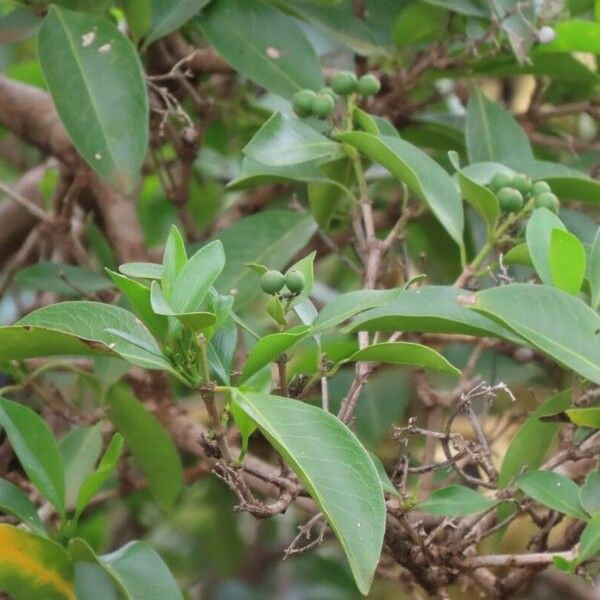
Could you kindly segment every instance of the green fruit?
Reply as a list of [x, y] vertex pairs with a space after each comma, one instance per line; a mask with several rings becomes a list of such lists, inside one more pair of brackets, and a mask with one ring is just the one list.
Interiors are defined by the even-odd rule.
[[278, 271], [274, 270], [268, 270], [261, 276], [260, 281], [260, 286], [263, 292], [270, 295], [274, 295], [282, 289], [286, 281], [286, 279], [282, 273]]
[[344, 71], [334, 75], [331, 80], [331, 86], [334, 92], [341, 95], [348, 95], [356, 91], [358, 86], [358, 81], [354, 73], [348, 71]]
[[336, 93], [329, 87], [325, 87], [320, 90], [320, 94], [326, 94], [330, 96], [334, 101], [335, 102], [337, 98]]
[[300, 271], [296, 270], [291, 270], [293, 271], [288, 271], [285, 277], [285, 284], [289, 291], [294, 294], [298, 294], [301, 293], [305, 286], [305, 277]]
[[512, 187], [504, 187], [497, 194], [497, 196], [501, 210], [508, 212], [518, 212], [522, 207], [524, 202], [523, 197], [520, 191]]
[[549, 184], [545, 181], [541, 180], [534, 183], [532, 189], [532, 193], [535, 197], [543, 193], [547, 192], [551, 192], [551, 188]]
[[325, 93], [325, 94], [316, 95], [312, 102], [312, 113], [321, 118], [326, 118], [334, 111], [335, 107], [335, 102], [333, 98], [329, 95]]
[[371, 74], [368, 74], [361, 77], [358, 81], [358, 85], [357, 89], [358, 93], [364, 96], [371, 96], [377, 94], [381, 88], [381, 84], [378, 78]]
[[298, 116], [303, 117], [309, 116], [313, 110], [313, 102], [317, 95], [313, 90], [304, 89], [295, 93], [292, 100], [292, 104], [294, 111]]
[[530, 177], [522, 174], [517, 174], [519, 175], [515, 175], [512, 181], [511, 186], [519, 191], [525, 197], [529, 197], [531, 194], [533, 185]]
[[511, 186], [513, 177], [510, 174], [502, 172], [497, 172], [493, 177], [489, 184], [492, 191], [497, 192], [503, 188]]
[[557, 213], [559, 209], [560, 205], [559, 200], [556, 195], [550, 192], [544, 192], [535, 196], [535, 208], [546, 208], [551, 211]]

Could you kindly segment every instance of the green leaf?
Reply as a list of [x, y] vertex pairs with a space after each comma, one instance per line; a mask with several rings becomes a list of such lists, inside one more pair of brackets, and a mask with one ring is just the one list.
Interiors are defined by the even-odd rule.
[[438, 370], [456, 376], [460, 376], [461, 372], [436, 351], [420, 344], [405, 342], [383, 342], [385, 343], [374, 344], [356, 352], [336, 365], [338, 367], [348, 362], [368, 361], [399, 365], [407, 365]]
[[463, 207], [457, 190], [451, 178], [443, 168], [420, 149], [397, 137], [387, 136], [377, 137], [364, 132], [351, 132], [338, 135], [341, 141], [349, 144], [390, 171], [395, 177], [404, 182], [411, 191], [427, 204], [451, 237], [460, 246], [464, 245], [462, 239], [464, 223]]
[[313, 216], [321, 228], [325, 229], [329, 228], [330, 223], [343, 200], [351, 197], [351, 192], [347, 189], [351, 186], [354, 177], [352, 163], [347, 158], [322, 165], [321, 170], [328, 178], [324, 181], [308, 181], [307, 192], [310, 209]]
[[596, 514], [588, 523], [582, 533], [579, 542], [579, 552], [576, 560], [576, 564], [580, 564], [597, 556], [600, 551], [600, 514]]
[[232, 318], [228, 318], [223, 325], [217, 330], [212, 338], [208, 347], [208, 356], [209, 364], [213, 372], [218, 378], [222, 384], [228, 385], [230, 381], [230, 373], [232, 369], [237, 347], [237, 326]]
[[500, 501], [488, 498], [480, 493], [467, 487], [459, 485], [451, 485], [432, 492], [426, 499], [418, 504], [417, 508], [422, 511], [428, 513], [452, 517], [465, 516], [481, 512], [490, 508]]
[[537, 273], [544, 284], [549, 285], [553, 284], [550, 262], [550, 248], [552, 236], [552, 232], [556, 229], [566, 231], [566, 228], [557, 215], [545, 208], [539, 208], [534, 210], [527, 224], [526, 231], [526, 240], [530, 256]]
[[268, 335], [257, 341], [246, 359], [240, 381], [243, 383], [263, 367], [268, 364], [309, 334], [311, 330], [310, 326], [298, 326], [285, 332]]
[[274, 167], [294, 166], [317, 161], [330, 161], [343, 157], [339, 143], [326, 137], [295, 116], [289, 116], [276, 112], [268, 119], [250, 141], [243, 149], [244, 154], [254, 161], [261, 164]]
[[205, 6], [211, 1], [209, 0], [151, 0], [151, 27], [144, 41], [144, 47], [148, 47], [150, 44], [159, 39], [178, 29], [198, 13]]
[[600, 429], [600, 408], [596, 407], [590, 408], [580, 408], [570, 409], [565, 411], [570, 421], [579, 426], [592, 428], [596, 429]]
[[579, 294], [584, 278], [586, 270], [586, 253], [583, 245], [576, 236], [569, 232], [558, 229], [554, 229], [551, 234], [549, 263], [550, 261], [550, 271], [553, 285], [558, 288], [566, 292], [576, 296]]
[[153, 334], [160, 339], [164, 339], [167, 333], [168, 327], [168, 320], [162, 315], [156, 314], [152, 308], [151, 301], [151, 289], [139, 282], [126, 276], [107, 269], [107, 273], [129, 302], [136, 313]]
[[215, 324], [216, 320], [215, 314], [208, 312], [177, 312], [170, 304], [165, 297], [158, 283], [153, 280], [151, 288], [151, 305], [152, 309], [157, 315], [168, 316], [174, 316], [185, 325], [195, 331], [202, 330]]
[[180, 456], [169, 435], [155, 417], [140, 403], [127, 386], [118, 383], [108, 394], [107, 401], [109, 408], [109, 416], [124, 439], [148, 481], [150, 492], [160, 507], [167, 511], [172, 509], [183, 485], [183, 474]]
[[161, 282], [161, 286], [166, 298], [170, 300], [175, 281], [187, 262], [187, 255], [184, 241], [177, 227], [172, 226], [165, 246]]
[[335, 532], [347, 556], [358, 587], [363, 594], [367, 595], [380, 556], [385, 528], [385, 506], [383, 494], [377, 471], [369, 455], [352, 432], [334, 416], [321, 409], [292, 399], [258, 393], [234, 391], [234, 400], [256, 423], [262, 432], [294, 470], [302, 481]]
[[87, 477], [81, 484], [77, 498], [76, 503], [74, 520], [77, 521], [82, 512], [94, 496], [102, 487], [115, 468], [121, 455], [124, 441], [123, 437], [117, 432], [113, 436], [103, 455], [97, 468], [91, 473]]
[[308, 182], [312, 181], [323, 182], [327, 181], [326, 177], [320, 169], [323, 159], [305, 163], [279, 166], [265, 165], [257, 162], [245, 155], [242, 160], [242, 166], [236, 178], [229, 182], [227, 187], [230, 189], [244, 189], [250, 187], [264, 185], [270, 183], [288, 183], [292, 181]]
[[439, 38], [445, 31], [448, 18], [448, 11], [438, 6], [424, 2], [414, 2], [406, 4], [394, 22], [392, 34], [393, 40], [397, 48], [401, 50], [425, 44]]
[[449, 154], [450, 161], [457, 170], [457, 176], [462, 196], [481, 216], [485, 222], [489, 233], [494, 228], [497, 219], [500, 212], [499, 203], [495, 194], [488, 188], [478, 183], [462, 171], [460, 167], [459, 157], [456, 152], [452, 151]]
[[409, 331], [443, 333], [454, 333], [481, 336], [491, 335], [519, 343], [523, 343], [507, 329], [490, 319], [474, 314], [458, 305], [457, 298], [465, 294], [465, 291], [451, 287], [441, 286], [427, 286], [425, 287], [403, 291], [394, 299], [383, 306], [367, 311], [350, 323], [349, 327], [350, 331]]
[[535, 469], [539, 467], [547, 454], [561, 425], [559, 422], [540, 421], [540, 417], [551, 415], [564, 410], [570, 406], [571, 400], [571, 390], [566, 390], [548, 400], [536, 408], [526, 419], [512, 439], [505, 453], [498, 479], [498, 486], [503, 488], [509, 485], [516, 476], [520, 473], [522, 468]]
[[532, 345], [566, 366], [595, 383], [600, 383], [600, 365], [597, 359], [600, 354], [600, 316], [589, 308], [584, 302], [555, 288], [540, 285], [522, 284], [513, 284], [486, 290], [476, 294], [476, 302], [471, 308], [499, 321], [520, 335]]
[[489, 18], [489, 10], [485, 3], [474, 0], [425, 0], [427, 3], [445, 8], [453, 12], [467, 16], [483, 18]]
[[320, 63], [313, 48], [304, 35], [296, 21], [272, 6], [259, 0], [246, 0], [241, 4], [235, 0], [214, 0], [196, 21], [206, 39], [236, 71], [273, 93], [289, 98], [297, 91], [304, 88], [320, 90], [324, 84]]
[[73, 584], [73, 565], [65, 550], [55, 542], [10, 525], [0, 523], [0, 546], [2, 550], [2, 559], [0, 563], [0, 590], [9, 594], [12, 600], [76, 600]]
[[315, 232], [317, 225], [310, 215], [290, 211], [279, 210], [275, 211], [264, 211], [257, 214], [240, 220], [230, 227], [220, 232], [216, 237], [222, 241], [227, 261], [225, 267], [215, 287], [222, 293], [233, 293], [236, 299], [236, 307], [239, 308], [248, 303], [261, 294], [255, 273], [243, 265], [250, 263], [264, 264], [270, 268], [280, 270], [302, 249]]
[[26, 494], [19, 488], [10, 482], [4, 479], [0, 479], [0, 511], [15, 516], [20, 520], [34, 533], [45, 538], [47, 535], [44, 526], [38, 515], [37, 509]]
[[582, 20], [567, 20], [554, 24], [554, 29], [556, 36], [553, 41], [540, 47], [539, 51], [550, 53], [563, 52], [584, 52], [600, 54], [600, 23]]
[[533, 159], [532, 149], [526, 134], [513, 117], [497, 104], [487, 99], [480, 89], [472, 88], [468, 102], [465, 129], [469, 162], [473, 163], [482, 161], [503, 162], [508, 158], [518, 163], [519, 161]]
[[122, 0], [122, 5], [127, 22], [128, 29], [134, 42], [137, 45], [142, 37], [146, 34], [151, 25], [152, 14], [151, 16], [152, 8], [151, 3], [146, 0]]
[[75, 427], [61, 440], [60, 449], [64, 465], [66, 486], [65, 505], [67, 509], [75, 507], [80, 488], [85, 479], [92, 473], [102, 449], [102, 438], [101, 427], [99, 423], [90, 427]]
[[589, 261], [589, 276], [591, 295], [591, 307], [596, 310], [600, 307], [600, 229], [599, 227], [590, 250]]
[[111, 282], [102, 274], [64, 263], [40, 262], [23, 269], [17, 273], [14, 280], [19, 286], [29, 289], [54, 293], [67, 296], [80, 296], [88, 293], [92, 294], [98, 291], [111, 288]]
[[119, 271], [124, 275], [129, 277], [154, 280], [161, 280], [163, 268], [161, 264], [142, 262], [132, 262], [130, 263], [125, 263], [119, 266]]
[[593, 516], [600, 514], [600, 473], [595, 472], [588, 475], [584, 483], [580, 489], [579, 496], [581, 504], [588, 513]]
[[313, 334], [321, 332], [336, 326], [340, 324], [359, 313], [372, 308], [386, 304], [396, 297], [400, 293], [398, 289], [390, 290], [360, 290], [343, 294], [339, 296], [327, 304], [320, 312], [313, 322]]
[[4, 430], [17, 457], [28, 477], [46, 499], [56, 508], [59, 513], [63, 514], [65, 491], [64, 468], [58, 445], [50, 429], [43, 419], [29, 408], [0, 397], [0, 424]]
[[[33, 312], [16, 323], [18, 325], [48, 328], [68, 333], [84, 341], [101, 344], [133, 364], [150, 369], [161, 369], [173, 371], [171, 365], [163, 355], [161, 349], [145, 326], [131, 313], [119, 307], [96, 302], [70, 301], [47, 306]], [[114, 333], [116, 331], [123, 332], [127, 338]]]
[[534, 500], [552, 509], [575, 518], [587, 521], [589, 517], [585, 512], [579, 500], [579, 487], [570, 479], [552, 471], [543, 471], [539, 470], [526, 473], [517, 480], [516, 485], [523, 492]]
[[104, 600], [119, 600], [119, 596], [111, 579], [101, 566], [87, 562], [77, 562], [74, 564], [75, 576], [75, 589], [77, 600], [96, 600], [101, 597]]
[[193, 256], [191, 256], [174, 281], [171, 302], [174, 308], [180, 313], [192, 312], [196, 310], [223, 269], [225, 262], [225, 257], [223, 245], [218, 239], [198, 249]]
[[387, 473], [383, 464], [380, 458], [376, 455], [369, 451], [369, 455], [373, 463], [378, 474], [383, 491], [392, 495], [398, 496], [400, 495]]
[[[38, 36], [39, 60], [53, 100], [61, 120], [79, 153], [100, 176], [123, 191], [130, 191], [137, 180], [148, 143], [148, 126], [149, 114], [147, 93], [141, 62], [130, 41], [110, 22], [95, 15], [78, 13], [52, 6], [43, 23]], [[108, 90], [119, 90], [108, 94]]]

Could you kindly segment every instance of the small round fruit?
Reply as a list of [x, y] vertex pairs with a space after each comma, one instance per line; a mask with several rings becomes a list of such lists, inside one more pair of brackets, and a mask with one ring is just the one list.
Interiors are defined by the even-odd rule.
[[497, 196], [501, 210], [508, 212], [517, 212], [522, 208], [524, 200], [520, 191], [512, 187], [504, 187], [497, 194]]
[[537, 196], [543, 193], [547, 192], [551, 192], [551, 188], [549, 184], [545, 181], [543, 180], [539, 180], [541, 181], [537, 181], [533, 184], [532, 191], [533, 196]]
[[294, 294], [298, 294], [301, 293], [305, 286], [305, 277], [300, 271], [296, 270], [292, 270], [287, 273], [285, 277], [285, 284], [289, 291]]
[[551, 42], [555, 39], [556, 35], [555, 30], [551, 27], [546, 25], [537, 30], [536, 34], [539, 42], [543, 44], [547, 44]]
[[261, 276], [260, 281], [260, 286], [263, 292], [270, 295], [274, 295], [282, 289], [285, 283], [286, 279], [282, 273], [278, 271], [274, 270], [268, 270]]
[[312, 102], [312, 113], [321, 118], [325, 118], [332, 114], [335, 108], [335, 102], [333, 98], [328, 94], [324, 93], [316, 96], [315, 97]]
[[347, 71], [343, 71], [334, 75], [331, 80], [331, 86], [334, 92], [341, 95], [348, 95], [356, 91], [358, 86], [358, 81], [354, 73]]
[[313, 102], [317, 96], [314, 90], [304, 89], [295, 93], [292, 100], [292, 104], [294, 111], [298, 116], [303, 117], [309, 116], [312, 112]]
[[535, 196], [535, 208], [546, 208], [551, 211], [557, 213], [559, 209], [560, 205], [559, 200], [556, 195], [550, 192], [544, 192]]
[[519, 191], [525, 197], [529, 197], [532, 192], [532, 183], [531, 178], [526, 175], [519, 174], [514, 176], [511, 186]]
[[335, 102], [337, 98], [336, 94], [332, 88], [328, 87], [325, 87], [320, 90], [320, 94], [326, 94], [330, 96], [334, 101]]
[[493, 177], [488, 186], [493, 190], [491, 191], [497, 192], [501, 189], [506, 187], [510, 187], [512, 182], [513, 177], [509, 174], [504, 172], [497, 172]]
[[358, 81], [358, 85], [357, 89], [358, 93], [364, 96], [369, 96], [376, 95], [379, 91], [381, 87], [380, 81], [373, 74], [368, 74], [361, 77]]

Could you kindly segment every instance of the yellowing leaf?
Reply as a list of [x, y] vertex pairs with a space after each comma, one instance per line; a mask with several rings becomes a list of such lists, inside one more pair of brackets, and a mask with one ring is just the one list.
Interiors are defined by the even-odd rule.
[[8, 593], [13, 600], [76, 600], [73, 584], [73, 568], [71, 560], [65, 550], [56, 543], [7, 524], [0, 524], [0, 589]]

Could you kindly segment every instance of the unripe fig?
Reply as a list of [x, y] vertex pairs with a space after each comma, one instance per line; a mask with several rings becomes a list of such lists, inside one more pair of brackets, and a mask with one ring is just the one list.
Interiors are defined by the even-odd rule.
[[348, 71], [344, 71], [334, 75], [331, 80], [331, 86], [334, 92], [341, 95], [348, 95], [356, 91], [358, 86], [358, 81], [354, 73]]
[[285, 277], [285, 284], [289, 291], [294, 294], [300, 294], [305, 286], [305, 277], [300, 271], [296, 270], [288, 271]]
[[501, 172], [497, 172], [493, 177], [489, 184], [492, 191], [497, 192], [503, 188], [511, 186], [512, 182], [513, 176], [507, 173]]
[[292, 100], [292, 104], [294, 111], [298, 116], [303, 117], [309, 116], [313, 110], [313, 102], [317, 95], [313, 90], [304, 89], [295, 93]]
[[378, 78], [371, 74], [368, 74], [361, 77], [358, 81], [358, 85], [357, 89], [358, 93], [364, 96], [369, 96], [376, 95], [379, 91], [381, 87], [381, 84]]
[[530, 196], [532, 192], [532, 183], [531, 178], [526, 175], [522, 174], [518, 174], [514, 176], [512, 181], [511, 186], [521, 192], [522, 196], [526, 198]]
[[556, 195], [550, 192], [544, 192], [535, 196], [535, 207], [539, 208], [544, 207], [553, 212], [558, 213], [559, 208], [560, 204], [559, 200]]
[[324, 93], [325, 94], [320, 94], [315, 97], [312, 102], [312, 113], [321, 118], [326, 118], [334, 111], [335, 107], [335, 102], [333, 98], [328, 94]]
[[274, 270], [268, 270], [261, 276], [260, 281], [260, 286], [263, 292], [270, 295], [274, 295], [282, 289], [286, 281], [286, 279], [282, 273], [278, 271]]
[[547, 192], [551, 192], [551, 188], [549, 184], [545, 181], [543, 180], [539, 180], [541, 181], [537, 181], [533, 184], [532, 191], [533, 196], [537, 196], [543, 193]]
[[501, 210], [508, 212], [517, 212], [522, 208], [524, 200], [520, 191], [511, 187], [504, 187], [497, 194], [497, 196]]

